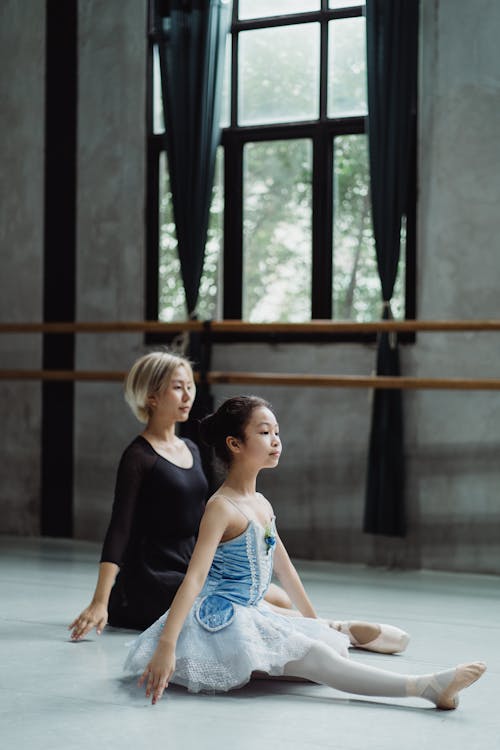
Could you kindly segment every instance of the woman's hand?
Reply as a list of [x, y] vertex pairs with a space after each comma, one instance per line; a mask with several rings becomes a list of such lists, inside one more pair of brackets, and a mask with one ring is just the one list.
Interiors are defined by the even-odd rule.
[[75, 641], [82, 638], [95, 627], [97, 635], [100, 635], [107, 623], [108, 617], [108, 612], [106, 607], [102, 604], [92, 602], [67, 628], [72, 631], [70, 638]]
[[168, 686], [171, 677], [175, 670], [175, 647], [164, 643], [160, 640], [153, 656], [139, 680], [138, 684], [141, 688], [146, 681], [146, 697], [149, 698], [152, 694], [152, 704], [154, 705], [161, 697], [164, 691]]

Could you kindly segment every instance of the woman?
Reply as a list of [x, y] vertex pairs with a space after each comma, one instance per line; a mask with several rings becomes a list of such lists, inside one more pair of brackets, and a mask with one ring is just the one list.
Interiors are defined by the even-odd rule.
[[[208, 485], [203, 472], [198, 448], [191, 440], [178, 438], [175, 425], [187, 421], [195, 396], [195, 387], [191, 365], [186, 358], [165, 351], [150, 353], [139, 358], [128, 373], [125, 383], [125, 398], [135, 416], [146, 428], [126, 449], [119, 464], [112, 515], [103, 546], [97, 584], [92, 601], [69, 626], [72, 640], [84, 638], [93, 627], [100, 634], [108, 621], [113, 626], [142, 630], [150, 626], [170, 605], [187, 569], [208, 493]], [[387, 653], [403, 652], [410, 638], [405, 632], [392, 626], [360, 622], [331, 622], [330, 626], [347, 634], [351, 644], [369, 650]], [[292, 609], [288, 598], [278, 586], [271, 585], [266, 594], [266, 600], [290, 616], [301, 615]]]
[[[261, 469], [277, 467], [281, 452], [281, 441], [275, 416], [266, 402], [256, 397], [235, 397], [226, 401], [216, 413], [202, 421], [202, 436], [229, 468], [225, 481], [208, 502], [189, 567], [170, 609], [132, 644], [125, 667], [129, 671], [142, 673], [138, 685], [146, 684], [146, 694], [156, 704], [170, 681], [185, 686], [191, 691], [225, 691], [245, 685], [255, 671], [301, 678], [324, 684], [346, 692], [364, 695], [396, 697], [420, 696], [442, 709], [456, 709], [459, 692], [479, 678], [487, 667], [481, 662], [462, 664], [455, 668], [427, 675], [402, 675], [352, 662], [347, 657], [348, 638], [319, 621], [297, 573], [276, 531], [273, 510], [266, 498], [256, 491], [256, 478]], [[273, 569], [286, 592], [303, 617], [294, 619], [278, 615], [263, 599], [271, 578]]]
[[195, 396], [195, 388], [191, 365], [186, 358], [166, 352], [153, 352], [138, 359], [128, 373], [125, 383], [125, 398], [135, 416], [145, 425], [143, 432], [132, 441], [123, 454], [118, 468], [112, 516], [103, 546], [97, 584], [91, 603], [69, 626], [72, 640], [81, 640], [94, 626], [99, 635], [109, 620], [112, 626], [139, 629], [147, 628], [171, 602], [188, 566], [208, 492], [208, 484], [203, 471], [198, 448], [191, 440], [178, 438], [175, 425], [187, 421]]

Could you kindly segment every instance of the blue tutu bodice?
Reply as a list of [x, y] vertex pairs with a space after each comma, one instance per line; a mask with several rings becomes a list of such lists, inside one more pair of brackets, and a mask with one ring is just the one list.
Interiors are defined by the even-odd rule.
[[[253, 520], [249, 521], [247, 529], [237, 537], [226, 542], [219, 544], [203, 589], [197, 601], [195, 612], [200, 625], [211, 631], [221, 629], [230, 623], [234, 616], [234, 604], [246, 606], [255, 605], [263, 599], [271, 581], [274, 552], [274, 544], [268, 544], [265, 540], [275, 539], [274, 518], [272, 523], [265, 529]], [[266, 552], [262, 549], [263, 543], [266, 547]]]
[[[305, 655], [314, 641], [321, 640], [346, 657], [349, 644], [349, 638], [316, 619], [280, 615], [263, 599], [271, 580], [274, 554], [275, 532], [274, 520], [265, 528], [253, 520], [249, 520], [245, 531], [237, 537], [219, 544], [205, 583], [184, 624], [177, 643], [176, 654], [176, 669], [171, 682], [185, 686], [192, 692], [204, 691], [208, 692], [225, 691], [244, 685], [255, 671], [282, 676], [284, 665]], [[125, 671], [135, 673], [143, 672], [152, 656], [168, 615], [168, 611], [132, 643], [125, 665]]]

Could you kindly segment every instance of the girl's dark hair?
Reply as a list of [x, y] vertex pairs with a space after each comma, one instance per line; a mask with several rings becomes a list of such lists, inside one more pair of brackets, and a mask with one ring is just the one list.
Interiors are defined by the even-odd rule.
[[226, 437], [231, 436], [244, 442], [245, 438], [244, 431], [254, 409], [260, 407], [271, 408], [269, 403], [260, 397], [252, 396], [238, 396], [227, 399], [216, 412], [202, 419], [200, 423], [200, 436], [206, 444], [214, 448], [216, 456], [227, 466], [231, 465], [232, 455], [226, 444]]

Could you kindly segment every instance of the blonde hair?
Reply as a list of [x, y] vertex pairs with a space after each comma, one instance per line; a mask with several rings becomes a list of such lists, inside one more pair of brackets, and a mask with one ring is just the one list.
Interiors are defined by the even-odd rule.
[[158, 393], [162, 388], [168, 384], [175, 370], [180, 366], [185, 367], [189, 374], [193, 377], [192, 366], [188, 359], [181, 355], [171, 353], [167, 351], [155, 351], [140, 357], [132, 366], [126, 377], [124, 385], [124, 397], [136, 418], [143, 423], [147, 423], [151, 415], [148, 399], [151, 395]]

